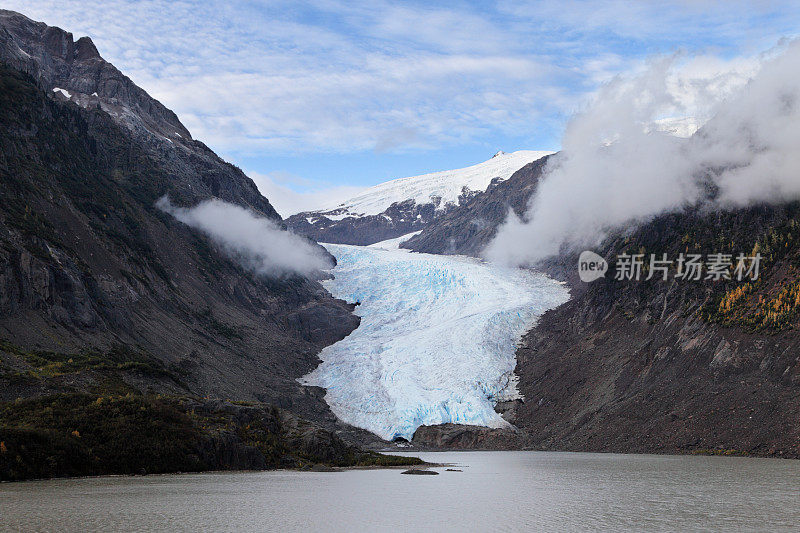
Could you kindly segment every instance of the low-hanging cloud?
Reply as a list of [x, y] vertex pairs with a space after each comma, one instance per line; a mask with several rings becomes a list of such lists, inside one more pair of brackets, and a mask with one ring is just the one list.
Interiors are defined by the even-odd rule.
[[333, 267], [329, 256], [317, 245], [291, 232], [284, 230], [272, 220], [258, 216], [248, 209], [216, 199], [207, 200], [191, 208], [176, 207], [166, 196], [159, 199], [155, 206], [186, 224], [201, 230], [222, 247], [225, 252], [249, 270], [272, 277], [277, 277], [293, 274], [309, 275], [316, 271]]
[[[531, 264], [569, 248], [596, 245], [614, 228], [642, 222], [662, 213], [676, 210], [703, 200], [720, 209], [766, 202], [800, 199], [800, 76], [800, 41], [791, 41], [764, 55], [747, 83], [731, 85], [728, 91], [695, 89], [696, 94], [720, 94], [720, 99], [709, 98], [693, 110], [700, 116], [710, 117], [695, 135], [684, 139], [658, 130], [664, 113], [685, 109], [673, 85], [680, 57], [655, 60], [645, 72], [631, 79], [617, 79], [603, 88], [590, 108], [570, 121], [564, 135], [561, 152], [552, 158], [522, 220], [512, 213], [484, 254], [492, 260], [516, 265]], [[721, 79], [707, 78], [702, 83], [719, 85]], [[717, 192], [709, 198], [710, 189]]]

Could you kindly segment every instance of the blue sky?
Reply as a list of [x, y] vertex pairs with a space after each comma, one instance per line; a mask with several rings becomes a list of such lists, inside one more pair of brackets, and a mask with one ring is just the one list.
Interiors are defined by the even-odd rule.
[[52, 1], [10, 0], [1, 6], [94, 39], [101, 54], [178, 114], [193, 135], [248, 172], [283, 214], [352, 193], [356, 189], [392, 178], [470, 165], [486, 159], [498, 150], [556, 149], [567, 118], [580, 109], [597, 89], [615, 76], [641, 68], [648, 58], [677, 52], [711, 59], [695, 61], [687, 77], [715, 77], [732, 69], [743, 74], [754, 57], [800, 29], [800, 7], [797, 2], [629, 1], [417, 2], [315, 0], [308, 2], [66, 0]]

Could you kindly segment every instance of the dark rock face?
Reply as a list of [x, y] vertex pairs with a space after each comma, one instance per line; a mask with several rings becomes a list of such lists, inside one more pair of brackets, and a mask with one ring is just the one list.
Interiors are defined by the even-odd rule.
[[[599, 280], [588, 285], [576, 280], [577, 257], [569, 257], [564, 265], [548, 265], [556, 275], [564, 275], [576, 289], [570, 302], [545, 314], [517, 351], [517, 372], [526, 402], [516, 410], [516, 423], [530, 434], [532, 446], [545, 449], [677, 453], [729, 453], [791, 457], [800, 457], [800, 429], [794, 414], [800, 406], [800, 341], [794, 316], [793, 326], [752, 330], [737, 323], [721, 326], [720, 299], [738, 287], [737, 282], [632, 281]], [[800, 209], [795, 203], [778, 206], [761, 206], [729, 212], [709, 211], [699, 208], [660, 217], [626, 235], [609, 238], [600, 253], [610, 260], [622, 252], [667, 253], [670, 258], [685, 250], [710, 253], [752, 251], [757, 242], [764, 254], [761, 279], [755, 287], [754, 301], [773, 298], [798, 279], [794, 265], [799, 252], [793, 238]], [[788, 235], [791, 242], [782, 243], [780, 235]]]
[[412, 439], [412, 445], [422, 448], [462, 450], [512, 450], [524, 448], [526, 444], [526, 435], [521, 431], [510, 429], [495, 429], [483, 427], [448, 423], [434, 426], [422, 426], [417, 429]]
[[498, 228], [505, 220], [510, 209], [519, 216], [523, 214], [549, 159], [549, 156], [530, 163], [515, 173], [507, 180], [492, 184], [485, 192], [477, 194], [458, 207], [454, 208], [433, 223], [426, 226], [421, 233], [402, 243], [401, 247], [419, 252], [449, 255], [456, 254], [478, 256], [494, 236]]
[[141, 148], [151, 157], [158, 159], [161, 167], [170, 174], [173, 200], [185, 205], [193, 205], [204, 199], [215, 197], [244, 206], [273, 219], [280, 218], [266, 199], [261, 196], [254, 183], [237, 168], [221, 159], [202, 143], [194, 140], [175, 114], [150, 96], [116, 68], [102, 58], [89, 37], [82, 37], [74, 43], [72, 33], [34, 21], [18, 13], [0, 9], [0, 60], [13, 68], [30, 74], [48, 94], [55, 88], [66, 90], [70, 95], [69, 99], [60, 93], [54, 93], [55, 97], [87, 109], [101, 108], [117, 123], [128, 129]]
[[[520, 429], [524, 439], [483, 443], [479, 430], [441, 426], [419, 429], [413, 443], [433, 447], [479, 448], [526, 447], [555, 450], [678, 453], [723, 453], [799, 457], [800, 429], [794, 415], [800, 406], [800, 324], [788, 298], [797, 279], [799, 208], [795, 203], [722, 212], [700, 205], [679, 213], [664, 215], [620, 235], [612, 235], [597, 251], [611, 263], [619, 252], [667, 254], [673, 259], [680, 253], [749, 253], [756, 248], [766, 252], [761, 281], [746, 296], [743, 310], [731, 310], [734, 320], [718, 310], [721, 299], [737, 286], [731, 282], [614, 282], [613, 272], [591, 284], [582, 283], [577, 276], [577, 254], [548, 260], [539, 266], [549, 274], [570, 284], [572, 301], [545, 314], [534, 329], [525, 336], [517, 354], [517, 369], [524, 403], [502, 406], [503, 416]], [[418, 252], [477, 255], [489, 243], [509, 209], [522, 216], [546, 165], [545, 160], [533, 163], [433, 223], [401, 246]], [[754, 311], [762, 298], [781, 311], [783, 328], [754, 328]]]
[[286, 219], [287, 226], [297, 233], [307, 236], [317, 241], [337, 244], [368, 245], [385, 240], [395, 238], [421, 229], [433, 221], [443, 216], [455, 207], [450, 206], [437, 210], [437, 204], [428, 204], [418, 205], [412, 200], [394, 203], [381, 214], [364, 216], [351, 216], [338, 220], [339, 211], [298, 213]]
[[526, 336], [517, 356], [521, 390], [527, 400], [517, 412], [517, 423], [531, 435], [531, 445], [539, 449], [655, 453], [736, 453], [773, 456], [800, 457], [798, 425], [794, 414], [800, 406], [797, 353], [800, 348], [796, 333], [774, 337], [756, 336], [707, 324], [695, 317], [686, 317], [682, 309], [671, 309], [653, 325], [644, 314], [630, 319], [617, 309], [599, 318], [593, 305], [581, 298], [545, 315], [538, 326]]
[[200, 454], [212, 468], [259, 470], [276, 466], [255, 447], [242, 442], [241, 428], [260, 427], [281, 440], [284, 454], [280, 459], [280, 466], [287, 468], [300, 467], [303, 462], [316, 464], [348, 466], [355, 463], [352, 456], [362, 453], [334, 434], [285, 410], [271, 408], [261, 405], [239, 405], [220, 400], [190, 401], [185, 407], [200, 417], [222, 417], [234, 423], [234, 431], [221, 432], [214, 436], [204, 454]]
[[[162, 106], [101, 58], [88, 37], [74, 42], [70, 34], [7, 11], [0, 11], [0, 201], [0, 340], [9, 344], [0, 346], [0, 400], [103, 387], [110, 367], [129, 385], [139, 390], [261, 401], [300, 413], [336, 430], [351, 431], [337, 422], [323, 401], [321, 390], [302, 387], [295, 380], [316, 366], [321, 348], [346, 336], [359, 324], [350, 304], [334, 299], [316, 281], [297, 276], [269, 278], [253, 274], [225, 255], [212, 240], [154, 208], [155, 201], [164, 194], [186, 206], [215, 196], [280, 221], [276, 212], [246, 175], [191, 138], [172, 112]], [[142, 354], [140, 360], [116, 361], [108, 357], [120, 345]], [[53, 375], [39, 373], [43, 357], [61, 369]], [[76, 361], [89, 351], [101, 358], [81, 366]], [[55, 86], [71, 92], [69, 99], [51, 90]], [[142, 373], [143, 365], [159, 372]]]

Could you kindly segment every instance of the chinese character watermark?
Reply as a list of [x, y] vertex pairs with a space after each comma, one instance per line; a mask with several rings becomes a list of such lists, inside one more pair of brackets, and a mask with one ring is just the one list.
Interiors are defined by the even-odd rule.
[[[666, 282], [672, 274], [673, 279], [685, 281], [707, 281], [742, 280], [756, 281], [760, 273], [761, 253], [750, 256], [740, 253], [734, 258], [733, 254], [715, 253], [706, 255], [681, 253], [671, 260], [665, 252], [659, 255], [650, 254], [648, 258], [643, 254], [633, 254], [623, 253], [616, 256], [614, 279], [618, 281], [641, 281], [645, 269], [647, 274], [645, 280], [659, 279]], [[584, 251], [579, 258], [579, 276], [581, 280], [588, 283], [605, 276], [609, 266], [604, 258], [591, 251]]]

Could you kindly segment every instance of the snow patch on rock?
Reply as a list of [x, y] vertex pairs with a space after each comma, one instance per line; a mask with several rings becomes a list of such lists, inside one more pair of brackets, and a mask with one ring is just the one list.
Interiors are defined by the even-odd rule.
[[71, 93], [68, 91], [64, 89], [57, 87], [55, 87], [51, 90], [55, 93], [60, 93], [64, 96], [69, 99], [71, 98]]

